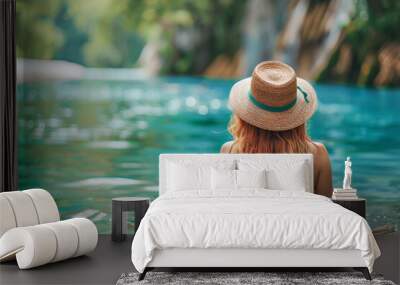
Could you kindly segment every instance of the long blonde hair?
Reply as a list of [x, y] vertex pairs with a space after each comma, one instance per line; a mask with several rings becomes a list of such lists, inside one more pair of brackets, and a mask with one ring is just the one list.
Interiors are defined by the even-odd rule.
[[307, 134], [305, 123], [293, 129], [282, 131], [273, 131], [261, 129], [249, 124], [236, 115], [234, 113], [229, 123], [228, 129], [234, 139], [234, 152], [243, 153], [309, 153], [311, 140]]

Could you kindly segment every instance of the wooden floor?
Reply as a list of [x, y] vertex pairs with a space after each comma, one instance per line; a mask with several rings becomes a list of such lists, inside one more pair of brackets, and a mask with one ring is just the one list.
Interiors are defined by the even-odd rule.
[[19, 270], [15, 261], [0, 264], [0, 285], [19, 284], [115, 284], [122, 273], [135, 271], [130, 258], [130, 251], [132, 238], [128, 238], [126, 241], [119, 243], [112, 242], [110, 235], [100, 235], [98, 244], [96, 250], [86, 256], [83, 256], [27, 270]]

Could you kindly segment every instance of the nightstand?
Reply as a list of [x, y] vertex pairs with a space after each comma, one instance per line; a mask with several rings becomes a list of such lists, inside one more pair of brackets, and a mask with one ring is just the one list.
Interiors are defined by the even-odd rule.
[[366, 217], [366, 199], [361, 198], [357, 198], [357, 199], [346, 200], [342, 200], [332, 199], [333, 202], [342, 206], [343, 207], [356, 213], [364, 218]]
[[125, 240], [127, 231], [127, 225], [128, 221], [127, 216], [127, 212], [131, 211], [134, 212], [135, 218], [135, 234], [140, 223], [146, 212], [150, 204], [150, 199], [143, 197], [121, 197], [117, 198], [112, 198], [112, 241], [121, 241]]

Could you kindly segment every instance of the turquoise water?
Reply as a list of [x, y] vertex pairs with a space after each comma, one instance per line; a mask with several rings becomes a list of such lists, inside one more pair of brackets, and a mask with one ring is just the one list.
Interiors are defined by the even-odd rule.
[[[207, 153], [218, 152], [221, 144], [230, 138], [226, 128], [230, 113], [226, 106], [228, 93], [234, 81], [214, 80], [184, 77], [180, 78], [162, 78], [145, 81], [77, 81], [24, 84], [18, 86], [19, 138], [19, 189], [37, 187], [45, 188], [53, 194], [64, 219], [77, 215], [86, 216], [95, 221], [101, 233], [110, 233], [111, 211], [111, 197], [140, 195], [157, 198], [158, 158], [159, 153]], [[368, 220], [373, 228], [388, 222], [400, 226], [400, 90], [372, 90], [332, 85], [316, 85], [320, 103], [318, 111], [309, 123], [309, 131], [313, 139], [323, 142], [327, 147], [331, 158], [335, 186], [340, 187], [343, 175], [343, 162], [346, 156], [351, 156], [353, 161], [353, 186], [359, 189], [359, 195], [368, 199]]]

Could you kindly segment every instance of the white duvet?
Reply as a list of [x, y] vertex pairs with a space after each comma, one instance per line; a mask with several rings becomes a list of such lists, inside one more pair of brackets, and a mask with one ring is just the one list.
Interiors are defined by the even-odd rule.
[[381, 254], [366, 220], [354, 213], [341, 207], [325, 197], [305, 192], [293, 191], [261, 190], [253, 189], [247, 191], [221, 192], [217, 194], [205, 193], [200, 194], [196, 191], [187, 191], [167, 193], [154, 200], [142, 221], [134, 238], [132, 246], [132, 261], [136, 269], [141, 273], [152, 258], [155, 249], [176, 248], [278, 248], [325, 249], [359, 249], [367, 267], [372, 271], [374, 260]]

